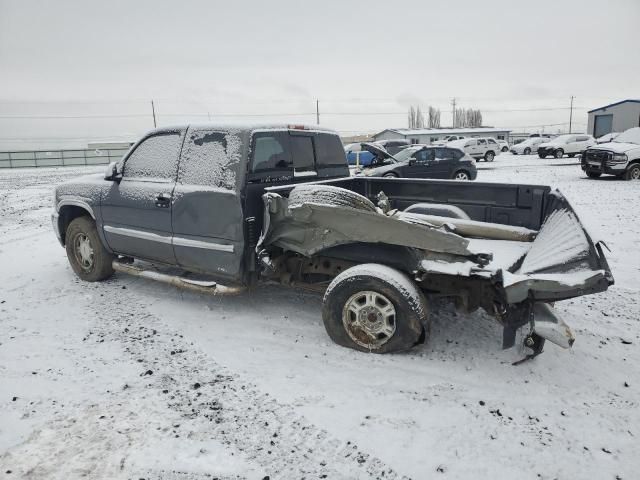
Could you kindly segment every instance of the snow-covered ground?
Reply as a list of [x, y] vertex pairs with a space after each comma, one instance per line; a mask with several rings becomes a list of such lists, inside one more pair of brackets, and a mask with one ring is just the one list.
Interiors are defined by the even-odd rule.
[[51, 191], [55, 184], [82, 173], [103, 169], [0, 170], [0, 475], [4, 478], [166, 478], [175, 479], [350, 478], [635, 479], [640, 475], [640, 261], [639, 185], [614, 179], [587, 180], [574, 159], [550, 160], [504, 154], [493, 163], [479, 163], [479, 180], [557, 185], [612, 251], [608, 256], [617, 283], [608, 292], [556, 304], [578, 337], [571, 352], [549, 345], [542, 356], [516, 367], [510, 363], [523, 355], [518, 349], [501, 351], [501, 328], [487, 314], [460, 315], [444, 305], [432, 312], [434, 324], [431, 341], [405, 354], [376, 356], [337, 347], [322, 329], [320, 296], [271, 286], [233, 297], [203, 296], [120, 274], [101, 284], [82, 283], [74, 276], [50, 227]]

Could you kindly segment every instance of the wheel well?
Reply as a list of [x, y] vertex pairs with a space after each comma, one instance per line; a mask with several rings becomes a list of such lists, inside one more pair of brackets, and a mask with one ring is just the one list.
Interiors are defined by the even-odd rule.
[[82, 207], [74, 205], [65, 205], [60, 208], [59, 212], [58, 224], [59, 230], [63, 244], [66, 244], [66, 231], [69, 224], [75, 219], [84, 216], [86, 216], [92, 219], [92, 217], [89, 211]]

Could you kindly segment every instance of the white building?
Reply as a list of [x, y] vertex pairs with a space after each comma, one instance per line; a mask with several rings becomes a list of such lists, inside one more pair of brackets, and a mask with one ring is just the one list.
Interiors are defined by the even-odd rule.
[[613, 132], [622, 132], [630, 128], [640, 126], [640, 99], [628, 99], [589, 111], [588, 114], [588, 125], [586, 133], [591, 134], [597, 138], [603, 135]]
[[411, 143], [428, 144], [441, 140], [448, 135], [460, 135], [466, 137], [492, 137], [501, 140], [507, 140], [509, 136], [510, 130], [488, 127], [479, 127], [475, 128], [434, 128], [412, 129], [387, 129], [378, 133], [373, 136], [375, 141], [394, 139], [405, 139], [411, 141]]

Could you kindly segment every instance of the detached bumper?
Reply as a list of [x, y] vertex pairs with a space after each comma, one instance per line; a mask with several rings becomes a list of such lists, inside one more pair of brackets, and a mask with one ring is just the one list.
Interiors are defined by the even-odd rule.
[[64, 245], [59, 228], [59, 215], [57, 212], [53, 212], [51, 215], [52, 226], [55, 234], [59, 242], [63, 247]]

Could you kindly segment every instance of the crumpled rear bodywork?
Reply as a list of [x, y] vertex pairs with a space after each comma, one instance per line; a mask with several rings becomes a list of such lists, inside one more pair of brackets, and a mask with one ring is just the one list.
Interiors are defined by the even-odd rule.
[[467, 285], [491, 284], [492, 297], [480, 305], [499, 319], [505, 328], [503, 347], [513, 346], [516, 329], [530, 322], [533, 330], [535, 314], [539, 317], [541, 335], [562, 346], [570, 346], [574, 341], [570, 331], [546, 303], [606, 290], [614, 281], [602, 251], [602, 243], [594, 243], [567, 200], [557, 190], [548, 195], [540, 231], [513, 226], [401, 212], [365, 211], [349, 207], [310, 202], [288, 205], [288, 199], [275, 193], [265, 193], [265, 226], [258, 248], [274, 246], [309, 257], [336, 246], [352, 243], [379, 243], [407, 247], [416, 259], [411, 272], [417, 280], [432, 277], [466, 279]]

